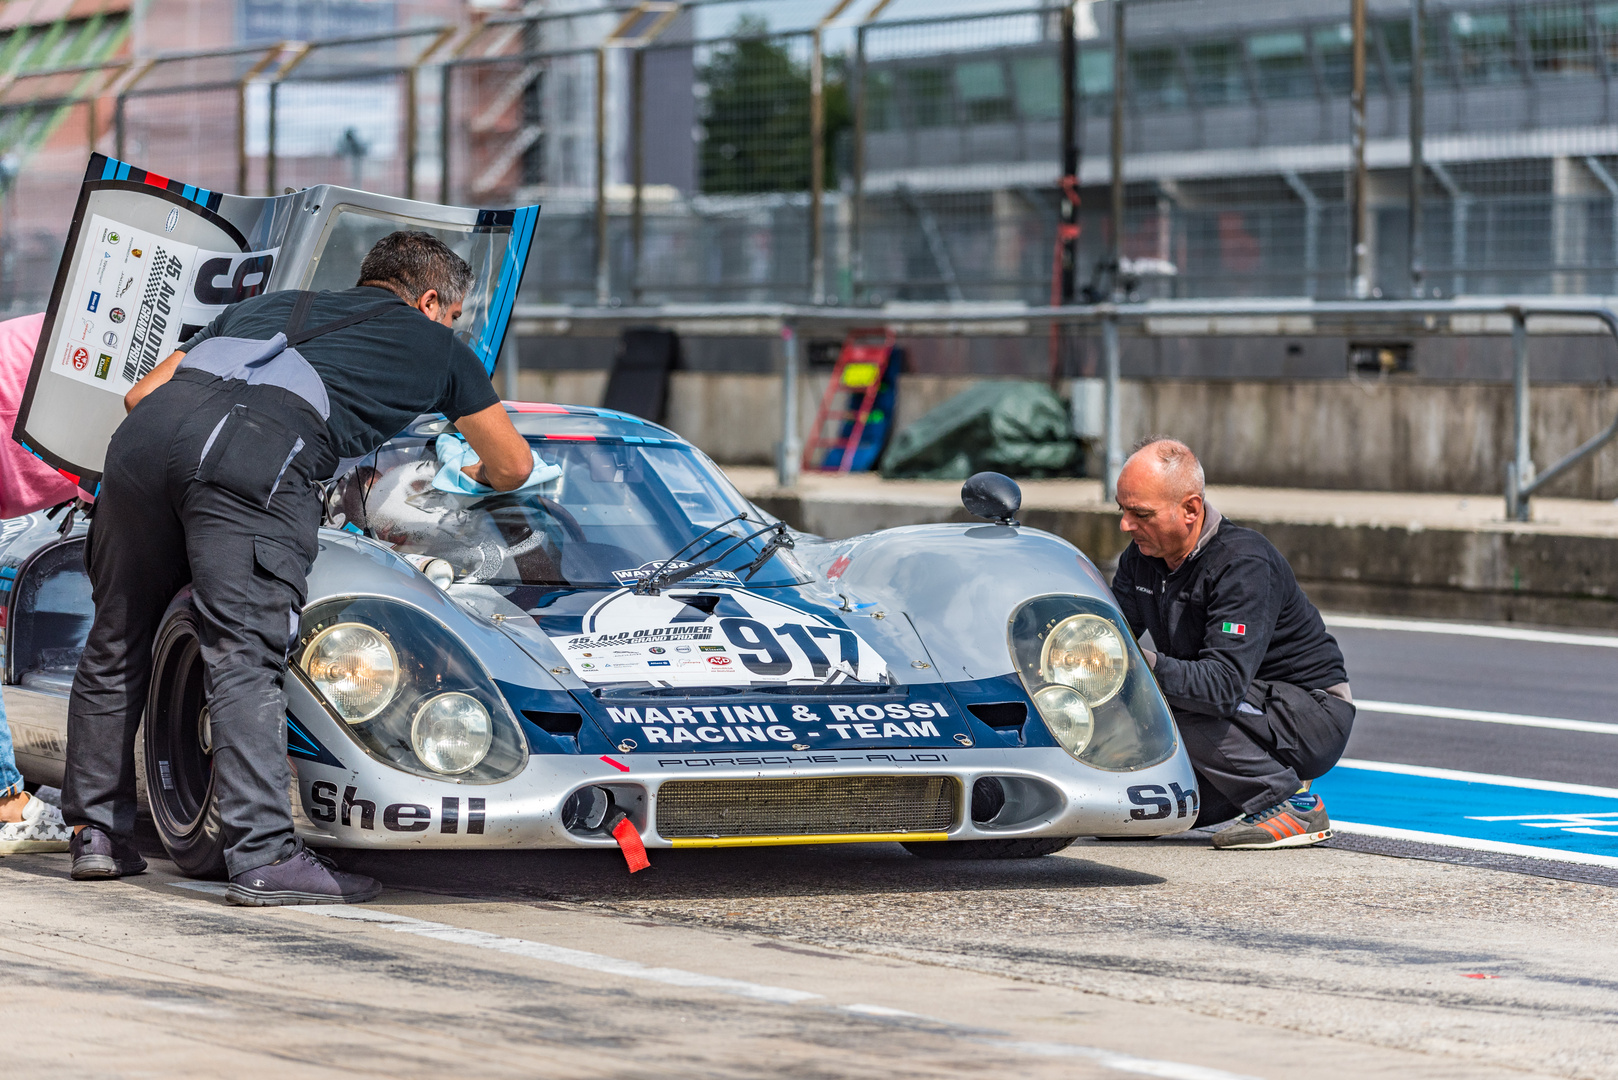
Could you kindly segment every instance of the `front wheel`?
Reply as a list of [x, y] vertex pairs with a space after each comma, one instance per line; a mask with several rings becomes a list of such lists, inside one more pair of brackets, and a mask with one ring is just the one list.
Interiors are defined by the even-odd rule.
[[1078, 837], [1035, 837], [979, 840], [910, 842], [903, 843], [904, 848], [916, 857], [938, 860], [998, 859], [1013, 859], [1041, 857], [1059, 852], [1073, 844]]
[[211, 735], [204, 688], [204, 667], [196, 630], [196, 620], [187, 590], [170, 606], [153, 646], [153, 667], [144, 723], [144, 767], [149, 806], [163, 846], [178, 868], [192, 878], [223, 878], [225, 845], [211, 759]]

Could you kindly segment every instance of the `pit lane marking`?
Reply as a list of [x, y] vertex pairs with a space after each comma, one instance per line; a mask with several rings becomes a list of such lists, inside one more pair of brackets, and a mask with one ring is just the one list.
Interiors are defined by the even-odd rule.
[[1618, 648], [1618, 635], [1611, 636], [1525, 629], [1484, 624], [1454, 623], [1404, 619], [1341, 615], [1330, 615], [1322, 613], [1323, 622], [1329, 627], [1379, 630], [1490, 638], [1506, 640], [1595, 647]]
[[1443, 719], [1451, 719], [1516, 726], [1612, 735], [1618, 735], [1618, 724], [1511, 713], [1356, 699], [1353, 704], [1361, 711]]
[[1338, 762], [1339, 766], [1355, 769], [1438, 779], [1610, 798], [1618, 798], [1618, 788], [1576, 784], [1511, 776], [1471, 772], [1399, 763], [1350, 758], [1344, 757]]
[[[390, 930], [515, 955], [580, 969], [685, 988], [705, 989], [791, 1006], [825, 999], [819, 994], [664, 967], [650, 967], [638, 962], [524, 939], [512, 938], [391, 913], [343, 905], [301, 905], [286, 908], [293, 913], [366, 923]], [[899, 1024], [921, 1024], [973, 1042], [1042, 1056], [1079, 1058], [1113, 1071], [1172, 1080], [1257, 1080], [1250, 1076], [1190, 1064], [1139, 1057], [1102, 1048], [997, 1037], [994, 1033], [902, 1010], [868, 1004], [822, 1006], [834, 1011], [869, 1020]], [[208, 882], [175, 883], [179, 887], [218, 886]], [[213, 892], [212, 887], [195, 891]]]
[[1477, 839], [1458, 835], [1372, 825], [1334, 819], [1331, 824], [1335, 831], [1396, 840], [1402, 840], [1475, 851], [1506, 854], [1565, 863], [1606, 867], [1618, 867], [1618, 857], [1589, 854], [1576, 851]]
[[635, 961], [432, 922], [387, 912], [340, 905], [302, 905], [289, 908], [296, 913], [375, 924], [393, 931], [535, 959], [569, 967], [686, 988], [706, 989], [786, 1005], [822, 998], [818, 994], [663, 967], [652, 967]]

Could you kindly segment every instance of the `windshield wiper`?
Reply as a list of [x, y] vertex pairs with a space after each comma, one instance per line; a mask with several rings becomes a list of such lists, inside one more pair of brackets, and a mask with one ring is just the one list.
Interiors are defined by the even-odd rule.
[[713, 533], [737, 521], [746, 520], [746, 512], [735, 515], [705, 530], [690, 540], [666, 559], [653, 571], [636, 584], [634, 592], [640, 595], [656, 595], [657, 587], [647, 588], [642, 587], [659, 579], [669, 568], [670, 564], [692, 547]]
[[644, 578], [636, 586], [635, 593], [639, 595], [657, 595], [660, 590], [713, 567], [727, 558], [735, 551], [762, 535], [778, 528], [778, 525], [770, 525], [740, 539], [713, 559], [676, 568], [668, 569], [666, 560], [663, 567]]
[[778, 522], [774, 525], [775, 533], [762, 547], [757, 557], [745, 568], [745, 572], [740, 575], [743, 582], [747, 582], [781, 549], [792, 549], [795, 545], [795, 539], [790, 535], [786, 522]]

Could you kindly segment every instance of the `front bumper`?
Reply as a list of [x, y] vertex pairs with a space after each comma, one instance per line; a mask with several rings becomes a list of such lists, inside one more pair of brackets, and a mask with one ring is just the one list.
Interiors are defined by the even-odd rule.
[[[1058, 748], [951, 749], [695, 754], [533, 755], [522, 773], [495, 784], [471, 784], [417, 777], [354, 753], [354, 769], [297, 760], [297, 788], [304, 813], [297, 815], [300, 834], [314, 844], [354, 848], [608, 848], [616, 845], [610, 834], [571, 832], [562, 825], [562, 808], [571, 794], [589, 785], [608, 788], [650, 848], [1094, 836], [1161, 836], [1189, 829], [1197, 817], [1195, 780], [1183, 747], [1162, 764], [1135, 772], [1111, 773], [1084, 766]], [[953, 825], [945, 831], [797, 833], [666, 838], [658, 832], [658, 791], [668, 781], [834, 778], [863, 776], [942, 776], [955, 778], [958, 801]], [[1023, 796], [1009, 824], [975, 825], [969, 809], [973, 784], [979, 777], [995, 777]]]

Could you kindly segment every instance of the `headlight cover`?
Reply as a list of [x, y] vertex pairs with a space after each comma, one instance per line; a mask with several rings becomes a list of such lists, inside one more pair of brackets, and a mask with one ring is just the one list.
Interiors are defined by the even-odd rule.
[[471, 695], [452, 691], [428, 699], [417, 709], [411, 730], [412, 747], [418, 759], [435, 771], [447, 775], [456, 775], [467, 772], [481, 762], [492, 745], [492, 724], [488, 711]]
[[1132, 771], [1158, 764], [1174, 753], [1176, 736], [1171, 714], [1122, 619], [1112, 606], [1095, 598], [1063, 595], [1030, 599], [1015, 611], [1008, 627], [1010, 649], [1019, 677], [1051, 735], [1077, 760], [1108, 771]]
[[301, 665], [311, 680], [341, 718], [351, 725], [375, 718], [391, 701], [399, 686], [398, 657], [386, 636], [369, 626], [356, 622], [341, 622], [329, 626], [315, 634], [302, 650]]
[[[317, 695], [344, 724], [356, 743], [374, 758], [413, 774], [466, 783], [489, 783], [511, 777], [526, 764], [528, 749], [509, 707], [482, 666], [450, 630], [416, 608], [380, 598], [357, 598], [319, 603], [304, 613], [296, 654], [298, 670]], [[377, 666], [390, 654], [393, 659], [393, 687], [381, 705], [374, 704], [381, 691], [359, 696], [353, 676], [363, 674], [356, 658], [367, 657]], [[374, 680], [364, 688], [382, 685]]]

